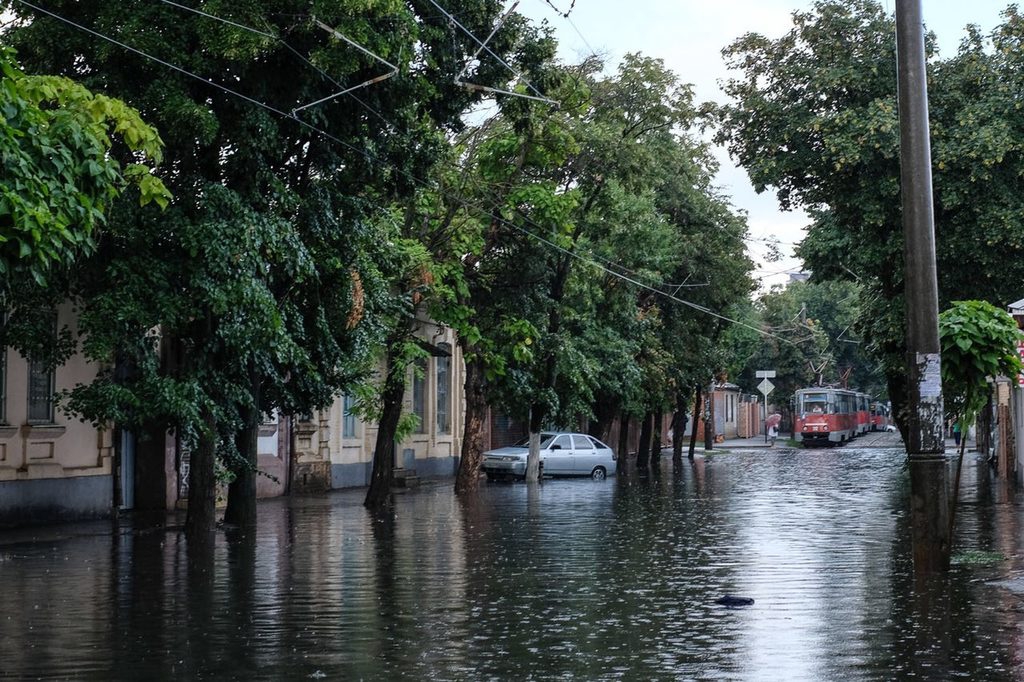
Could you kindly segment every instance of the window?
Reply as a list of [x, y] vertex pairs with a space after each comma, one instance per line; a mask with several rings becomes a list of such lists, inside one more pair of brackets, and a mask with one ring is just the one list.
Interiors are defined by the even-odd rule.
[[446, 343], [439, 343], [438, 347], [445, 355], [439, 355], [436, 359], [436, 397], [437, 401], [436, 416], [437, 434], [449, 434], [451, 429], [450, 416], [450, 392], [451, 378], [450, 374], [451, 362], [451, 345]]
[[54, 423], [54, 394], [55, 390], [54, 379], [54, 371], [41, 362], [29, 359], [29, 391], [28, 422], [32, 424]]
[[571, 449], [571, 442], [569, 436], [564, 434], [557, 437], [551, 445], [551, 450], [558, 449], [567, 450]]
[[413, 413], [418, 419], [418, 424], [415, 433], [426, 433], [426, 382], [427, 362], [426, 358], [418, 358], [414, 364], [414, 369], [412, 385], [412, 409]]
[[577, 450], [590, 450], [594, 449], [594, 447], [590, 440], [584, 435], [573, 435], [574, 449]]
[[342, 438], [355, 438], [357, 435], [357, 416], [354, 411], [355, 401], [355, 397], [351, 395], [345, 395], [343, 398], [343, 415]]

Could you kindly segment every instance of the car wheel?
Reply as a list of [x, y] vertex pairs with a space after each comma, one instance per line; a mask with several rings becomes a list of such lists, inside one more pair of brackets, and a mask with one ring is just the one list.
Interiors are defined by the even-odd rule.
[[598, 481], [606, 479], [606, 470], [602, 467], [596, 467], [591, 474], [591, 479]]

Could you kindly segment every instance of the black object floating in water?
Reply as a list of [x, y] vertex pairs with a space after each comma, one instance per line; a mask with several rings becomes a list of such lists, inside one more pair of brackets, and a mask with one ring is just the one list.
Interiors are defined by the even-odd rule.
[[731, 596], [733, 595], [726, 595], [714, 600], [717, 604], [729, 607], [749, 606], [754, 604], [755, 602], [754, 598]]

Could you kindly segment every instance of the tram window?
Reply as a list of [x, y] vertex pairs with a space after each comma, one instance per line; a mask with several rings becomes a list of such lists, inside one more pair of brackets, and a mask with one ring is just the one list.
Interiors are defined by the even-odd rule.
[[805, 394], [803, 398], [803, 412], [808, 413], [826, 413], [828, 409], [827, 395], [823, 393]]

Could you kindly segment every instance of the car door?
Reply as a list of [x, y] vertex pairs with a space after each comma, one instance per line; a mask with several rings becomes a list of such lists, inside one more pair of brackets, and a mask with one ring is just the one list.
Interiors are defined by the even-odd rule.
[[554, 438], [548, 447], [544, 457], [544, 474], [551, 475], [573, 475], [573, 452], [572, 441], [569, 435], [561, 434]]
[[597, 463], [596, 450], [593, 444], [587, 436], [580, 434], [573, 434], [574, 468], [575, 475], [590, 475]]

